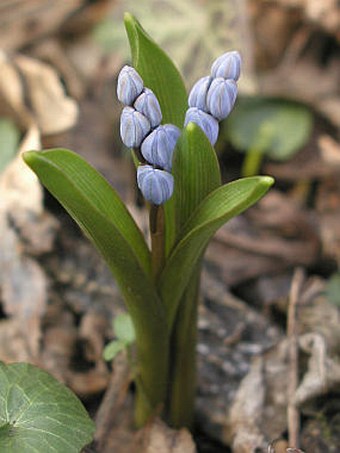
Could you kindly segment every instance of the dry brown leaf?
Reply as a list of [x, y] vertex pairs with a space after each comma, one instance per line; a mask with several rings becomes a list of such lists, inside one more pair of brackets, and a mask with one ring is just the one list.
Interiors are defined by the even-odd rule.
[[272, 189], [263, 200], [245, 214], [233, 219], [220, 228], [207, 248], [206, 257], [207, 261], [213, 264], [221, 273], [222, 280], [228, 285], [238, 285], [244, 281], [260, 277], [262, 275], [269, 275], [278, 274], [297, 265], [312, 266], [319, 258], [320, 246], [318, 237], [311, 213], [292, 201], [291, 198]]
[[259, 358], [253, 365], [250, 372], [243, 380], [238, 390], [232, 407], [230, 411], [230, 430], [232, 447], [234, 453], [253, 453], [260, 447], [265, 448], [267, 443], [260, 427], [265, 401], [265, 386], [263, 366], [263, 361]]
[[[1, 250], [0, 259], [0, 280], [1, 298], [4, 312], [10, 316], [15, 317], [21, 325], [31, 356], [36, 357], [38, 353], [41, 334], [40, 325], [41, 318], [44, 312], [47, 298], [47, 283], [45, 273], [37, 263], [25, 254], [25, 243], [21, 239], [15, 227], [15, 219], [18, 214], [24, 222], [31, 222], [39, 224], [43, 210], [42, 203], [42, 189], [35, 174], [25, 165], [22, 159], [22, 153], [28, 149], [40, 149], [40, 136], [36, 127], [32, 126], [25, 136], [17, 156], [6, 168], [0, 177], [0, 246]], [[52, 241], [49, 234], [45, 243], [44, 250], [51, 248]], [[44, 236], [40, 236], [40, 241], [44, 243]]]
[[279, 3], [288, 8], [294, 7], [299, 8], [303, 11], [307, 19], [316, 23], [320, 26], [324, 28], [329, 32], [334, 34], [339, 40], [340, 38], [339, 30], [340, 26], [340, 13], [338, 4], [337, 0], [273, 0]]
[[298, 405], [301, 405], [307, 401], [324, 394], [340, 385], [340, 365], [339, 361], [328, 354], [326, 340], [322, 335], [314, 333], [310, 333], [304, 335], [299, 338], [300, 347], [310, 356], [308, 363], [308, 368], [303, 377], [302, 381], [295, 394], [295, 400]]
[[7, 55], [2, 51], [0, 49], [0, 96], [2, 101], [0, 109], [2, 114], [6, 113], [10, 113], [20, 120], [26, 127], [31, 120], [29, 113], [24, 104], [24, 91], [19, 73], [14, 67]]
[[50, 66], [35, 59], [19, 54], [10, 59], [4, 52], [0, 51], [0, 85], [1, 113], [9, 115], [15, 119], [23, 129], [30, 129], [32, 125], [36, 125], [42, 134], [53, 134], [62, 132], [74, 126], [78, 117], [78, 106], [76, 102], [65, 94], [63, 86], [55, 70]]
[[322, 135], [318, 140], [321, 153], [321, 156], [324, 161], [330, 165], [333, 165], [339, 167], [340, 165], [340, 144], [334, 140], [331, 136], [327, 135]]
[[164, 423], [159, 420], [155, 420], [154, 422], [148, 425], [138, 433], [137, 440], [135, 447], [133, 450], [136, 453], [194, 453], [197, 451], [191, 435], [187, 429], [174, 430], [170, 428]]
[[70, 128], [76, 123], [78, 116], [78, 107], [75, 101], [66, 95], [59, 79], [53, 68], [46, 64], [22, 55], [18, 55], [13, 59], [26, 81], [28, 90], [27, 95], [29, 97], [35, 119], [42, 134], [53, 134], [62, 132]]
[[42, 214], [42, 198], [43, 194], [42, 189], [35, 174], [27, 167], [22, 158], [22, 153], [28, 150], [36, 149], [40, 149], [41, 145], [40, 140], [40, 134], [36, 126], [33, 124], [24, 137], [17, 155], [15, 159], [10, 163], [0, 177], [0, 190], [1, 196], [0, 203], [0, 208], [8, 210], [15, 209], [24, 209], [32, 211], [36, 214]]
[[81, 0], [70, 0], [66, 2], [51, 2], [47, 0], [36, 0], [32, 1], [22, 0], [14, 2], [7, 1], [0, 4], [0, 34], [2, 47], [8, 51], [12, 51], [19, 47], [26, 45], [31, 41], [43, 36], [57, 31], [63, 21], [84, 2]]
[[26, 340], [26, 332], [23, 331], [21, 320], [14, 318], [9, 319], [4, 319], [0, 320], [0, 360], [6, 363], [19, 362], [25, 362], [32, 361], [32, 355]]
[[[226, 418], [224, 442], [231, 444], [234, 452], [248, 453], [255, 451], [256, 447], [264, 449], [270, 440], [279, 438], [287, 428], [287, 412], [288, 396], [287, 387], [289, 372], [289, 341], [285, 339], [263, 355], [258, 357], [253, 361], [250, 371], [242, 381]], [[306, 370], [301, 366], [300, 372], [303, 373], [294, 397], [295, 402], [303, 413], [304, 404], [326, 393], [339, 386], [340, 382], [340, 366], [338, 361], [339, 347], [338, 335], [339, 314], [336, 308], [328, 303], [326, 299], [315, 294], [313, 299], [299, 306], [299, 313], [298, 317], [300, 329], [299, 346], [302, 351], [309, 356], [308, 364]], [[301, 294], [301, 302], [306, 298]], [[307, 284], [304, 291], [309, 291]]]

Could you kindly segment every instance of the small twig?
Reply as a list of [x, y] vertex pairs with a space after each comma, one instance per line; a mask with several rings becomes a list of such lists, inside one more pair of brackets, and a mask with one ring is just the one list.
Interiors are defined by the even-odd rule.
[[288, 383], [288, 399], [287, 416], [288, 434], [289, 446], [298, 448], [299, 444], [300, 418], [299, 411], [295, 403], [295, 394], [298, 384], [298, 365], [299, 361], [298, 350], [298, 331], [297, 308], [302, 286], [305, 278], [303, 270], [301, 268], [297, 268], [294, 273], [289, 296], [287, 326], [287, 333], [289, 344], [289, 360]]
[[[114, 370], [106, 392], [96, 415], [96, 425], [95, 442], [98, 449], [102, 452], [112, 432], [119, 426], [121, 430], [125, 420], [123, 420], [129, 416], [127, 396], [130, 383], [132, 378], [130, 365], [127, 358], [126, 354], [121, 353], [114, 359]], [[126, 413], [127, 417], [124, 417]]]

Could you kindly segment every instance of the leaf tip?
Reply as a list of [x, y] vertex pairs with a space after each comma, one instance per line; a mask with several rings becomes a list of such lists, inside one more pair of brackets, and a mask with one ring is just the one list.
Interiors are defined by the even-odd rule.
[[268, 188], [268, 189], [275, 183], [275, 179], [273, 177], [269, 176], [261, 176], [261, 180], [262, 184]]
[[135, 23], [135, 18], [131, 13], [127, 12], [125, 12], [124, 15], [124, 22], [125, 24], [130, 23], [128, 24], [133, 24], [134, 21]]
[[37, 156], [38, 151], [37, 151], [31, 150], [33, 151], [27, 151], [22, 154], [22, 157], [24, 161], [27, 165], [31, 166], [34, 161], [36, 154]]

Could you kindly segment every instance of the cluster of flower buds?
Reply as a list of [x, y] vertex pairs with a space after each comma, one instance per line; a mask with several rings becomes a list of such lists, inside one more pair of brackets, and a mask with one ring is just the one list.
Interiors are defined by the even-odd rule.
[[121, 113], [120, 128], [120, 133], [123, 143], [128, 147], [137, 149], [145, 161], [137, 168], [137, 184], [145, 199], [154, 204], [158, 205], [162, 204], [172, 196], [174, 183], [173, 177], [171, 173], [173, 152], [180, 134], [180, 129], [171, 124], [161, 125], [162, 117], [161, 109], [156, 96], [151, 90], [145, 87], [142, 79], [135, 69], [129, 66], [124, 66], [118, 76], [117, 97], [125, 106]]
[[219, 129], [218, 122], [227, 117], [230, 113], [236, 100], [237, 94], [237, 87], [236, 83], [240, 75], [241, 59], [238, 51], [232, 51], [224, 54], [215, 60], [211, 68], [211, 75], [202, 78], [197, 81], [190, 92], [188, 100], [189, 108], [186, 113], [185, 122], [185, 126], [190, 122], [196, 123], [205, 133], [212, 145], [216, 144]]

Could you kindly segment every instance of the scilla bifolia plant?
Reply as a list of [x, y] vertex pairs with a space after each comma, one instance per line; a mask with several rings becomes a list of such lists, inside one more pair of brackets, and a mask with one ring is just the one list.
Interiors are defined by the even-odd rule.
[[238, 52], [229, 52], [217, 59], [211, 68], [211, 75], [198, 81], [188, 97], [181, 76], [170, 59], [145, 32], [133, 16], [125, 14], [125, 25], [131, 48], [133, 67], [125, 66], [119, 76], [117, 91], [120, 101], [125, 105], [121, 117], [121, 136], [125, 145], [133, 149], [134, 159], [137, 165], [137, 183], [149, 206], [150, 216], [151, 250], [134, 220], [115, 191], [100, 174], [75, 153], [62, 149], [56, 149], [26, 153], [24, 158], [50, 192], [60, 201], [101, 253], [111, 269], [119, 286], [135, 328], [137, 355], [137, 368], [136, 423], [141, 427], [151, 416], [160, 415], [173, 426], [192, 425], [195, 388], [195, 360], [197, 307], [200, 270], [204, 251], [213, 234], [228, 220], [244, 211], [262, 197], [274, 181], [269, 177], [250, 177], [222, 185], [218, 161], [213, 147], [218, 135], [218, 122], [229, 114], [235, 101], [237, 90], [236, 84], [240, 71], [240, 58]]

